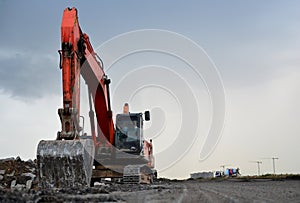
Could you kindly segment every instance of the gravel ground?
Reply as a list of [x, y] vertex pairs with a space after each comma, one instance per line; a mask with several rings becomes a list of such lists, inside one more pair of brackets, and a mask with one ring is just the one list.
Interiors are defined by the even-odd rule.
[[188, 180], [180, 181], [164, 179], [158, 179], [153, 185], [137, 184], [125, 184], [108, 182], [98, 183], [92, 188], [54, 189], [42, 190], [38, 187], [38, 183], [36, 177], [36, 162], [31, 160], [23, 161], [18, 157], [0, 160], [0, 202], [214, 202], [300, 202], [300, 181], [298, 176], [294, 176], [299, 180], [293, 180], [281, 179], [277, 180], [267, 179], [235, 179], [195, 180]]
[[277, 181], [267, 180], [255, 180], [248, 182], [232, 179], [233, 180], [211, 181], [199, 181], [195, 180], [183, 181], [177, 181], [163, 180], [155, 182], [153, 185], [134, 185], [115, 183], [102, 183], [97, 186], [91, 188], [71, 189], [63, 189], [41, 190], [34, 189], [28, 190], [24, 189], [20, 190], [14, 189], [0, 189], [0, 202], [300, 202], [300, 180], [294, 180]]
[[253, 180], [249, 182], [244, 182], [240, 180], [232, 179], [233, 180], [217, 181], [209, 181], [203, 182], [191, 181], [186, 183], [188, 194], [184, 199], [185, 201], [194, 202], [249, 202], [300, 202], [300, 180], [271, 181], [273, 180]]

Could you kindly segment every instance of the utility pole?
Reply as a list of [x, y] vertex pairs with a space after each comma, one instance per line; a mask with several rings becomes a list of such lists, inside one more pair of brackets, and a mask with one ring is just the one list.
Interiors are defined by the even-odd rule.
[[260, 164], [262, 164], [262, 161], [258, 161], [256, 162], [258, 165], [258, 176], [260, 176]]
[[258, 176], [260, 176], [260, 164], [262, 164], [262, 161], [250, 161], [253, 163], [257, 163], [258, 171]]
[[277, 157], [274, 157], [270, 158], [261, 158], [263, 159], [267, 159], [272, 160], [273, 168], [273, 174], [276, 174], [275, 159], [276, 160], [280, 159]]
[[276, 157], [272, 157], [273, 163], [273, 173], [276, 174], [275, 167], [275, 160], [278, 160], [280, 158]]

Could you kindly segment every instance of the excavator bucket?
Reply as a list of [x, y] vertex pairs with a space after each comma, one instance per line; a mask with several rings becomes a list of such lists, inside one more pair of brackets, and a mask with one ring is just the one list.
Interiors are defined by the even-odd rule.
[[43, 140], [39, 142], [37, 150], [37, 158], [38, 172], [39, 186], [43, 188], [50, 188], [54, 187], [58, 188], [69, 187], [67, 188], [75, 187], [90, 186], [91, 179], [93, 166], [94, 156], [94, 145], [93, 140], [89, 139], [83, 139], [81, 140], [61, 140], [45, 141]]

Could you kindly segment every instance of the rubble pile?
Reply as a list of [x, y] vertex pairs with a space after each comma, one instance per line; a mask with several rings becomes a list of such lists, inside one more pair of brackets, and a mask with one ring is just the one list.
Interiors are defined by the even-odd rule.
[[37, 183], [36, 174], [36, 165], [35, 161], [30, 160], [26, 161], [22, 161], [20, 157], [17, 157], [15, 158], [0, 159], [0, 189], [14, 189], [18, 190], [27, 189], [31, 189], [37, 187], [38, 181]]

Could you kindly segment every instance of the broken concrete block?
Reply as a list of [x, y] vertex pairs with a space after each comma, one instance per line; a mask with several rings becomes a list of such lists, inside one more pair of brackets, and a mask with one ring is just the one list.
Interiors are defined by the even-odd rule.
[[22, 176], [30, 177], [32, 180], [37, 176], [31, 173], [22, 173]]
[[16, 185], [16, 180], [13, 180], [11, 183], [11, 188], [14, 188]]
[[7, 174], [5, 175], [11, 177], [14, 176], [15, 172], [16, 171], [13, 171], [9, 174]]
[[5, 170], [0, 170], [0, 175], [4, 175], [5, 174]]
[[2, 175], [0, 175], [0, 181], [3, 180], [4, 176]]
[[25, 188], [26, 186], [23, 184], [18, 184], [14, 187], [12, 188], [14, 189], [21, 190]]
[[28, 180], [26, 183], [26, 189], [31, 189], [32, 185], [32, 180]]
[[94, 185], [95, 187], [100, 186], [106, 186], [106, 184], [105, 183], [95, 182], [94, 181]]

